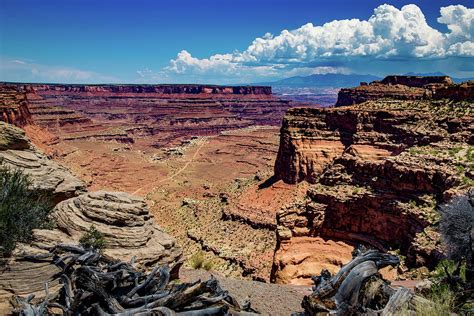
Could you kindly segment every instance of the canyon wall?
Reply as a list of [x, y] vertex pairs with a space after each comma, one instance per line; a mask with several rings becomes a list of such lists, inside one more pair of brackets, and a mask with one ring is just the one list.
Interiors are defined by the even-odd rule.
[[257, 86], [174, 85], [73, 85], [17, 84], [17, 89], [26, 92], [32, 117], [38, 125], [46, 128], [65, 141], [83, 140], [116, 141], [124, 143], [144, 142], [156, 148], [176, 143], [184, 137], [216, 134], [220, 131], [257, 125], [279, 125], [286, 110], [296, 104], [291, 101], [278, 99], [272, 95], [271, 87]]
[[438, 219], [437, 206], [474, 185], [474, 130], [473, 103], [467, 102], [455, 103], [451, 102], [439, 103], [428, 101], [414, 102], [390, 99], [365, 102], [356, 106], [325, 109], [295, 108], [288, 111], [283, 121], [280, 137], [280, 146], [275, 166], [275, 177], [289, 183], [308, 182], [312, 184], [305, 199], [283, 209], [277, 216], [277, 234], [278, 244], [274, 259], [272, 279], [280, 283], [309, 284], [311, 275], [319, 274], [322, 267], [334, 271], [341, 262], [321, 263], [321, 253], [306, 251], [323, 243], [332, 242], [338, 244], [341, 251], [349, 247], [360, 243], [383, 250], [396, 250], [406, 257], [405, 264], [410, 267], [434, 266], [441, 253], [438, 234], [434, 228]]
[[382, 80], [369, 83], [371, 84], [363, 83], [358, 87], [350, 88], [344, 88], [339, 91], [336, 106], [345, 106], [362, 103], [367, 101], [383, 99], [404, 100], [409, 100], [413, 101], [420, 100], [434, 100], [447, 99], [460, 101], [465, 100], [474, 101], [474, 82], [467, 82], [459, 84], [454, 84], [451, 78], [447, 76], [429, 76], [425, 77], [417, 76], [388, 76]]
[[26, 97], [26, 93], [22, 92], [18, 87], [10, 85], [0, 85], [0, 121], [1, 121], [19, 126], [24, 126], [32, 123], [32, 119], [31, 114], [29, 110], [27, 101]]
[[257, 96], [264, 95], [271, 95], [272, 91], [270, 86], [228, 86], [210, 85], [186, 84], [142, 85], [138, 84], [114, 85], [105, 85], [101, 84], [95, 85], [69, 84], [27, 84], [40, 94], [44, 92], [61, 94], [66, 92], [75, 93], [81, 93], [106, 94], [115, 93], [135, 94], [139, 93], [164, 94], [169, 94], [173, 95], [178, 94], [213, 94], [236, 95], [253, 95]]

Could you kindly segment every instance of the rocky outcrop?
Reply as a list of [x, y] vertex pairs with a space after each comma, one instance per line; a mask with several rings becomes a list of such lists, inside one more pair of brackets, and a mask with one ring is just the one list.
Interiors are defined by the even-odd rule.
[[25, 135], [23, 130], [15, 126], [0, 122], [0, 161], [4, 166], [14, 169], [18, 168], [30, 177], [32, 189], [42, 191], [50, 195], [57, 202], [73, 197], [85, 192], [85, 183], [75, 177], [65, 168], [50, 160], [42, 153], [36, 149]]
[[381, 80], [381, 83], [387, 85], [402, 85], [412, 87], [423, 87], [430, 84], [451, 85], [455, 82], [448, 76], [406, 76], [394, 75], [390, 75]]
[[[391, 100], [386, 102], [380, 100], [344, 108], [320, 109], [297, 108], [289, 110], [283, 121], [280, 138], [280, 146], [275, 168], [275, 176], [288, 183], [309, 182], [313, 184], [307, 193], [307, 199], [281, 211], [277, 217], [278, 230], [277, 234], [278, 244], [274, 259], [273, 280], [284, 283], [309, 283], [309, 276], [320, 273], [321, 268], [332, 269], [340, 264], [323, 264], [319, 254], [302, 253], [297, 261], [293, 259], [298, 249], [320, 247], [321, 240], [352, 246], [359, 243], [383, 250], [395, 249], [406, 257], [408, 267], [425, 266], [431, 267], [440, 255], [439, 237], [434, 228], [438, 220], [437, 205], [474, 185], [474, 166], [472, 158], [474, 139], [474, 118], [470, 114], [473, 108], [472, 104], [434, 103], [417, 103]], [[349, 253], [348, 248], [339, 248], [345, 251], [341, 258], [345, 258]]]
[[[52, 214], [58, 232], [51, 235], [45, 230], [36, 232], [35, 236], [42, 236], [41, 243], [53, 245], [58, 242], [67, 243], [78, 243], [82, 234], [92, 226], [104, 234], [106, 242], [105, 254], [129, 262], [133, 256], [141, 268], [145, 269], [153, 267], [157, 264], [174, 264], [180, 262], [182, 253], [171, 236], [164, 232], [156, 224], [143, 199], [135, 197], [123, 192], [100, 192], [88, 193], [62, 202], [58, 204]], [[180, 267], [176, 266], [175, 272]], [[50, 241], [46, 242], [49, 237]]]
[[157, 265], [169, 265], [171, 269], [171, 275], [177, 278], [182, 259], [182, 252], [172, 237], [163, 231], [156, 224], [146, 205], [143, 200], [121, 192], [93, 192], [63, 201], [56, 206], [52, 214], [56, 227], [52, 230], [35, 230], [31, 244], [19, 244], [15, 250], [14, 255], [6, 260], [0, 271], [0, 300], [13, 294], [20, 295], [35, 293], [42, 297], [45, 283], [48, 282], [50, 292], [54, 292], [59, 286], [57, 275], [60, 270], [46, 258], [42, 259], [41, 254], [46, 254], [48, 249], [58, 244], [67, 244], [76, 245], [83, 234], [92, 226], [104, 234], [106, 244], [103, 253], [112, 257], [129, 262], [134, 258], [136, 267], [141, 270], [150, 270]]
[[288, 183], [295, 183], [305, 180], [311, 183], [316, 183], [323, 170], [333, 163], [334, 159], [341, 156], [348, 149], [358, 155], [371, 160], [379, 160], [392, 155], [397, 155], [408, 147], [417, 146], [425, 146], [436, 142], [447, 141], [458, 143], [474, 144], [474, 118], [470, 116], [437, 116], [425, 111], [411, 110], [374, 110], [361, 106], [357, 108], [340, 108], [322, 109], [300, 108], [289, 109], [283, 121], [280, 138], [280, 145], [275, 167], [275, 175]]
[[454, 84], [451, 78], [447, 76], [429, 76], [425, 77], [417, 76], [388, 76], [380, 81], [375, 81], [369, 84], [362, 82], [360, 86], [353, 88], [344, 88], [339, 91], [336, 106], [345, 106], [362, 103], [367, 101], [383, 99], [408, 100], [435, 100], [444, 99], [473, 101], [474, 95], [474, 82], [467, 82], [460, 84]]
[[24, 126], [32, 123], [32, 119], [27, 103], [26, 94], [19, 89], [19, 88], [15, 86], [1, 84], [0, 87], [0, 121], [19, 126]]

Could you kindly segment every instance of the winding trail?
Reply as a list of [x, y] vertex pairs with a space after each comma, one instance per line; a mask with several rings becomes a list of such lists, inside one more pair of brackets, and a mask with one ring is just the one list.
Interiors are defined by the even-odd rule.
[[202, 142], [197, 149], [189, 161], [186, 162], [184, 166], [172, 175], [158, 181], [154, 183], [143, 186], [138, 189], [134, 192], [131, 194], [134, 195], [138, 193], [145, 188], [149, 186], [153, 186], [153, 192], [156, 188], [156, 185], [173, 179], [187, 169], [187, 168], [195, 159], [199, 153], [202, 148], [207, 142], [206, 140], [202, 140]]

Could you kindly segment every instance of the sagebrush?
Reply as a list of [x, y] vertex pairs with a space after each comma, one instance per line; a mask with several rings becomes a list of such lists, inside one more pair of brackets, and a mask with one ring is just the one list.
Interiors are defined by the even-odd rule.
[[95, 226], [91, 226], [88, 231], [84, 233], [81, 237], [79, 241], [82, 246], [87, 249], [95, 249], [100, 250], [104, 248], [105, 248], [106, 244], [105, 238], [103, 233], [98, 230], [97, 230]]

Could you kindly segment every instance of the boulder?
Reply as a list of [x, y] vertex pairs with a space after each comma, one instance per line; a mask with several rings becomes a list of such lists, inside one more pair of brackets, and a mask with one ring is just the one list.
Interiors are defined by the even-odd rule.
[[52, 216], [55, 221], [58, 234], [49, 234], [49, 231], [42, 230], [36, 232], [36, 236], [43, 236], [42, 241], [43, 245], [51, 246], [59, 242], [78, 243], [81, 237], [92, 225], [99, 231], [103, 233], [106, 241], [106, 247], [103, 253], [128, 262], [134, 256], [138, 265], [145, 269], [152, 268], [157, 264], [174, 264], [181, 263], [182, 251], [176, 244], [175, 239], [166, 233], [158, 226], [150, 213], [144, 200], [122, 192], [106, 192], [100, 191], [85, 194], [59, 203], [53, 211]]

